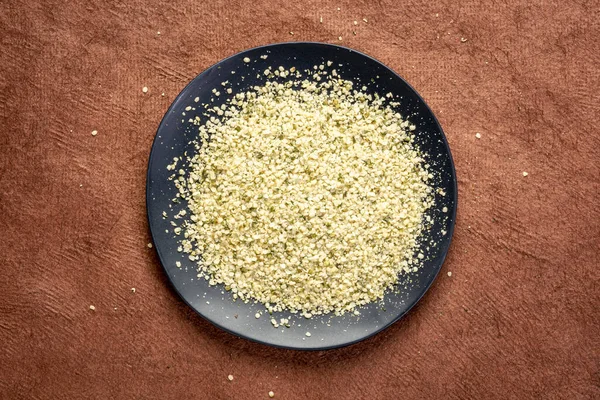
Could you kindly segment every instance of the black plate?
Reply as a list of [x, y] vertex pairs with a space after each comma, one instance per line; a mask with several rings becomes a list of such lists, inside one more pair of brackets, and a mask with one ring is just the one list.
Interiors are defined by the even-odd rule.
[[[451, 241], [456, 211], [457, 193], [455, 172], [450, 150], [443, 132], [433, 113], [414, 89], [399, 76], [380, 62], [355, 50], [333, 45], [317, 43], [281, 43], [247, 50], [223, 60], [203, 72], [187, 85], [174, 101], [159, 126], [150, 155], [147, 178], [147, 212], [153, 240], [164, 269], [175, 289], [186, 303], [207, 320], [230, 333], [255, 341], [279, 347], [308, 350], [329, 349], [352, 344], [376, 334], [402, 317], [415, 305], [431, 285], [440, 270]], [[266, 312], [257, 320], [254, 313], [265, 310], [261, 304], [247, 304], [236, 300], [220, 285], [211, 287], [204, 279], [197, 279], [195, 265], [188, 260], [185, 254], [177, 252], [178, 240], [174, 235], [170, 223], [174, 214], [187, 206], [183, 203], [175, 204], [171, 201], [176, 193], [175, 185], [168, 178], [173, 172], [165, 169], [174, 157], [182, 155], [184, 151], [193, 152], [193, 147], [189, 143], [198, 132], [187, 121], [195, 116], [194, 111], [182, 116], [186, 106], [195, 104], [193, 98], [200, 97], [200, 103], [210, 101], [212, 88], [221, 88], [221, 82], [228, 80], [235, 88], [244, 89], [264, 81], [262, 72], [267, 66], [304, 69], [332, 60], [342, 77], [368, 87], [368, 91], [384, 94], [391, 92], [398, 96], [400, 104], [396, 109], [417, 126], [417, 144], [425, 152], [442, 189], [446, 192], [445, 196], [436, 195], [436, 207], [429, 212], [434, 222], [432, 229], [426, 232], [422, 250], [426, 256], [424, 266], [412, 275], [412, 283], [402, 277], [397, 290], [390, 291], [381, 302], [370, 304], [360, 309], [360, 316], [349, 314], [339, 317], [331, 315], [314, 317], [308, 321], [298, 315], [291, 317], [291, 328], [273, 328]], [[227, 97], [223, 94], [214, 100], [218, 106]], [[289, 313], [275, 313], [275, 319], [289, 317]], [[243, 61], [244, 57], [251, 58], [250, 64]], [[163, 211], [167, 212], [169, 218], [163, 218]], [[182, 264], [180, 269], [176, 265], [177, 260]], [[260, 55], [267, 55], [268, 59], [261, 59]], [[447, 213], [442, 212], [442, 207], [447, 207]]]

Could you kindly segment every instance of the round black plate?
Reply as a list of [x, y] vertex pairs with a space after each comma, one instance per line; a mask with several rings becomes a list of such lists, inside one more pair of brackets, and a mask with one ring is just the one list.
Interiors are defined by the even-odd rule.
[[[443, 132], [433, 113], [413, 88], [389, 68], [372, 58], [354, 50], [338, 46], [318, 43], [281, 43], [247, 50], [221, 61], [203, 72], [187, 85], [174, 101], [159, 126], [150, 155], [147, 178], [147, 212], [153, 240], [163, 267], [175, 289], [186, 303], [207, 320], [230, 333], [255, 341], [279, 347], [308, 350], [330, 349], [355, 343], [373, 335], [394, 323], [409, 311], [427, 291], [440, 270], [451, 241], [456, 211], [457, 193], [455, 172], [450, 150]], [[167, 179], [174, 173], [166, 169], [167, 165], [186, 151], [191, 154], [195, 151], [190, 142], [197, 135], [197, 128], [187, 122], [197, 114], [192, 111], [182, 115], [188, 105], [194, 105], [194, 98], [199, 97], [201, 103], [210, 101], [212, 88], [221, 88], [222, 94], [214, 102], [219, 106], [226, 98], [220, 82], [228, 80], [235, 88], [246, 89], [264, 81], [263, 71], [269, 66], [290, 68], [294, 66], [301, 71], [330, 60], [342, 77], [383, 95], [391, 91], [401, 104], [396, 109], [417, 126], [417, 143], [425, 153], [440, 186], [445, 192], [445, 196], [436, 195], [436, 207], [430, 211], [434, 224], [426, 233], [421, 251], [426, 255], [424, 266], [412, 275], [410, 283], [406, 278], [401, 278], [396, 290], [390, 291], [381, 302], [373, 303], [361, 308], [359, 317], [350, 313], [340, 317], [331, 315], [314, 317], [309, 320], [297, 315], [290, 317], [291, 328], [274, 328], [262, 305], [234, 301], [231, 295], [220, 285], [211, 287], [204, 279], [198, 279], [195, 265], [182, 253], [177, 252], [178, 240], [170, 223], [174, 214], [187, 207], [184, 202], [176, 204], [172, 202], [176, 192], [173, 182]], [[272, 316], [277, 319], [289, 317], [291, 313], [277, 313]], [[257, 311], [264, 312], [258, 320], [254, 317]], [[250, 64], [243, 61], [244, 57], [251, 58]], [[181, 264], [180, 269], [175, 265], [178, 260]], [[163, 218], [163, 212], [168, 213], [168, 218]], [[176, 169], [187, 167], [182, 164]], [[444, 206], [448, 212], [441, 212]]]

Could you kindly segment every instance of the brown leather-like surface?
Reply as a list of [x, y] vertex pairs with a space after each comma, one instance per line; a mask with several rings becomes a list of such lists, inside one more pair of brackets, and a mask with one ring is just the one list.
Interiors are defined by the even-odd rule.
[[[600, 133], [600, 9], [595, 1], [374, 1], [238, 1], [79, 1], [4, 1], [0, 2], [0, 251], [0, 399], [151, 399], [263, 399], [271, 389], [277, 399], [416, 399], [432, 398], [479, 399], [600, 399]], [[377, 336], [349, 348], [311, 353], [280, 350], [238, 339], [210, 325], [185, 306], [171, 290], [153, 249], [148, 248], [149, 235], [145, 212], [145, 172], [152, 139], [165, 110], [185, 84], [210, 64], [245, 48], [281, 41], [304, 40], [338, 43], [344, 44], [380, 59], [410, 82], [433, 108], [446, 133], [456, 162], [460, 199], [455, 237], [442, 273], [424, 299], [406, 318]]]

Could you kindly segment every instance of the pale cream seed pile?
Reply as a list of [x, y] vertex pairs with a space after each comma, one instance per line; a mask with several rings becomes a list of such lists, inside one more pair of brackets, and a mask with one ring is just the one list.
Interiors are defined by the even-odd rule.
[[[190, 220], [175, 231], [183, 236], [179, 250], [188, 253], [191, 260], [198, 262], [199, 276], [207, 278], [211, 285], [221, 284], [243, 301], [260, 301], [270, 311], [300, 312], [305, 316], [332, 312], [340, 314], [381, 298], [397, 281], [399, 274], [416, 271], [424, 255], [415, 253], [423, 226], [425, 211], [433, 205], [432, 176], [413, 142], [413, 127], [389, 106], [389, 99], [355, 90], [352, 82], [338, 78], [336, 71], [321, 65], [308, 72], [311, 79], [301, 80], [301, 73], [294, 69], [270, 68], [265, 71], [267, 82], [248, 91], [235, 94], [227, 105], [207, 108], [206, 119], [199, 127], [198, 153], [189, 161], [189, 176], [180, 168], [175, 180], [180, 196], [188, 201]], [[178, 158], [169, 168], [175, 171]], [[287, 78], [284, 83], [276, 82], [280, 77]]]

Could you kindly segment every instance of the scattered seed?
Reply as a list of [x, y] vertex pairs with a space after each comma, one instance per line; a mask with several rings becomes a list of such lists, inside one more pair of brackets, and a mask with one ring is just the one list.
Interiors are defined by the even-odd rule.
[[528, 176], [528, 172], [524, 172], [522, 173], [524, 177]]
[[135, 288], [131, 288], [131, 292], [134, 293], [136, 293], [136, 289]]
[[274, 398], [275, 395], [273, 391], [269, 391], [268, 395], [269, 395], [270, 398]]
[[98, 130], [93, 130], [91, 133], [92, 136], [96, 136], [98, 132], [96, 131]]
[[233, 381], [234, 380], [234, 376], [232, 375], [228, 375], [228, 379], [229, 381]]
[[353, 21], [354, 26], [355, 25], [358, 25], [358, 21], [354, 20], [356, 21]]
[[361, 19], [366, 23], [369, 21], [365, 18]]
[[244, 63], [250, 63], [250, 59], [249, 57], [245, 57], [243, 60]]
[[[238, 285], [234, 296], [244, 301], [258, 300], [271, 312], [293, 309], [303, 313], [353, 312], [359, 306], [381, 297], [384, 291], [400, 273], [413, 272], [416, 267], [413, 248], [418, 237], [423, 213], [433, 205], [428, 171], [417, 150], [405, 145], [412, 140], [411, 124], [386, 106], [383, 98], [366, 101], [372, 95], [353, 88], [352, 82], [337, 78], [323, 82], [323, 87], [310, 80], [297, 81], [298, 90], [275, 81], [250, 91], [236, 93], [234, 106], [224, 110], [218, 106], [214, 113], [231, 113], [226, 121], [210, 116], [210, 124], [199, 128], [200, 140], [211, 133], [216, 147], [201, 153], [190, 161], [191, 173], [174, 181], [183, 199], [189, 199], [188, 209], [192, 215], [205, 219], [182, 229], [182, 233], [190, 232], [191, 237], [183, 240], [177, 250], [191, 256], [192, 261], [199, 261], [197, 254], [202, 253], [201, 275], [213, 280], [212, 286], [219, 280], [227, 286]], [[225, 186], [247, 194], [255, 202], [267, 205], [264, 222], [251, 227], [251, 219], [234, 212], [242, 203], [236, 194], [230, 194], [227, 201], [218, 198], [219, 190], [215, 182], [217, 171], [225, 168], [221, 160], [246, 155], [260, 165], [265, 161], [265, 150], [290, 147], [289, 156], [299, 153], [313, 156], [289, 171], [310, 181], [315, 173], [327, 175], [328, 187], [343, 187], [346, 174], [361, 181], [355, 193], [336, 192], [340, 198], [323, 199], [331, 193], [316, 186], [311, 188], [310, 198], [297, 197], [306, 214], [302, 220], [293, 221], [296, 210], [278, 209], [281, 200], [274, 197], [279, 186], [295, 188], [298, 183], [284, 182], [281, 174], [290, 163], [281, 156], [269, 155], [278, 167], [274, 172], [262, 166], [243, 180], [236, 179], [236, 174], [222, 176]], [[373, 268], [373, 273], [359, 282], [340, 276], [328, 253], [343, 256], [347, 250], [332, 239], [324, 242], [332, 247], [329, 251], [315, 247], [315, 239], [327, 234], [327, 229], [321, 233], [321, 225], [310, 221], [337, 215], [346, 210], [351, 211], [359, 220], [336, 226], [329, 234], [352, 242], [359, 251], [343, 266], [348, 269], [362, 269], [365, 261], [378, 255], [351, 231], [361, 221], [373, 221], [377, 226], [377, 238], [382, 237], [381, 231], [390, 237], [395, 236], [389, 222], [401, 223], [408, 239], [389, 246], [400, 250], [394, 260], [385, 260], [385, 268]], [[322, 142], [327, 150], [324, 155], [352, 151], [351, 158], [360, 161], [356, 166], [341, 162], [319, 172], [315, 142], [297, 142], [297, 138], [315, 125], [310, 116], [318, 115], [321, 123], [327, 124], [324, 113], [332, 113], [343, 122], [344, 132], [340, 135], [337, 130], [325, 130]], [[362, 162], [374, 149], [378, 150], [381, 175], [387, 179], [386, 194], [371, 192], [372, 177], [367, 171], [355, 176], [357, 166], [360, 172], [366, 164]], [[303, 290], [292, 290], [308, 280], [318, 286], [324, 275], [338, 283], [327, 299], [320, 292], [306, 294]], [[261, 277], [250, 289], [246, 277], [228, 273], [232, 263], [224, 258], [255, 266]], [[255, 135], [272, 126], [280, 126], [292, 120], [296, 126], [280, 135]], [[362, 207], [378, 196], [384, 198], [387, 205], [384, 211], [367, 206], [363, 216]], [[344, 107], [344, 113], [323, 108], [323, 100], [335, 101]], [[402, 140], [393, 142], [384, 127], [392, 125], [401, 128], [396, 133]], [[278, 251], [279, 245], [290, 238], [298, 239], [298, 243]], [[346, 289], [356, 284], [365, 291], [365, 295], [352, 294]], [[195, 242], [219, 244], [219, 248], [210, 246], [200, 251], [195, 247]], [[301, 259], [305, 259], [311, 270], [296, 272]], [[409, 201], [401, 200], [392, 193], [410, 191]], [[283, 104], [289, 112], [284, 115], [276, 112], [276, 104]], [[356, 137], [371, 143], [364, 148], [352, 139]], [[406, 179], [401, 182], [391, 177], [396, 173], [404, 173]], [[286, 74], [292, 70], [265, 70], [269, 77], [274, 72]], [[270, 241], [262, 246], [253, 245], [266, 237]], [[283, 324], [267, 316], [275, 328]], [[200, 185], [193, 175], [207, 177]], [[198, 194], [193, 197], [189, 189], [196, 185]], [[326, 72], [317, 66], [310, 74]], [[400, 216], [396, 218], [389, 210], [398, 210]], [[370, 114], [368, 122], [364, 120], [365, 111]], [[261, 180], [260, 189], [252, 182]], [[246, 133], [248, 140], [237, 140]], [[301, 231], [294, 231], [294, 225], [302, 227]], [[209, 208], [199, 206], [208, 203], [213, 205]], [[247, 261], [239, 256], [247, 253]], [[288, 289], [278, 287], [283, 282]], [[359, 129], [368, 125], [368, 130]]]
[[467, 42], [467, 39], [466, 38], [462, 38], [459, 40], [463, 43]]
[[294, 32], [292, 31], [289, 32], [290, 35], [294, 35]]
[[342, 41], [342, 36], [340, 36], [338, 37], [339, 41]]
[[476, 133], [475, 136], [478, 140], [479, 139], [481, 138], [481, 134], [480, 133]]
[[162, 33], [159, 31], [157, 31], [157, 35], [160, 35]]
[[447, 274], [450, 278], [452, 276], [452, 272], [450, 271], [449, 270]]
[[144, 86], [142, 89], [142, 91], [143, 93], [147, 93], [148, 91], [148, 87]]
[[153, 247], [152, 243], [148, 243], [147, 246], [148, 248], [152, 248]]
[[320, 19], [320, 23], [323, 23], [323, 18], [321, 15]]
[[89, 308], [90, 310], [95, 311], [95, 309], [96, 309], [94, 305], [90, 305]]

